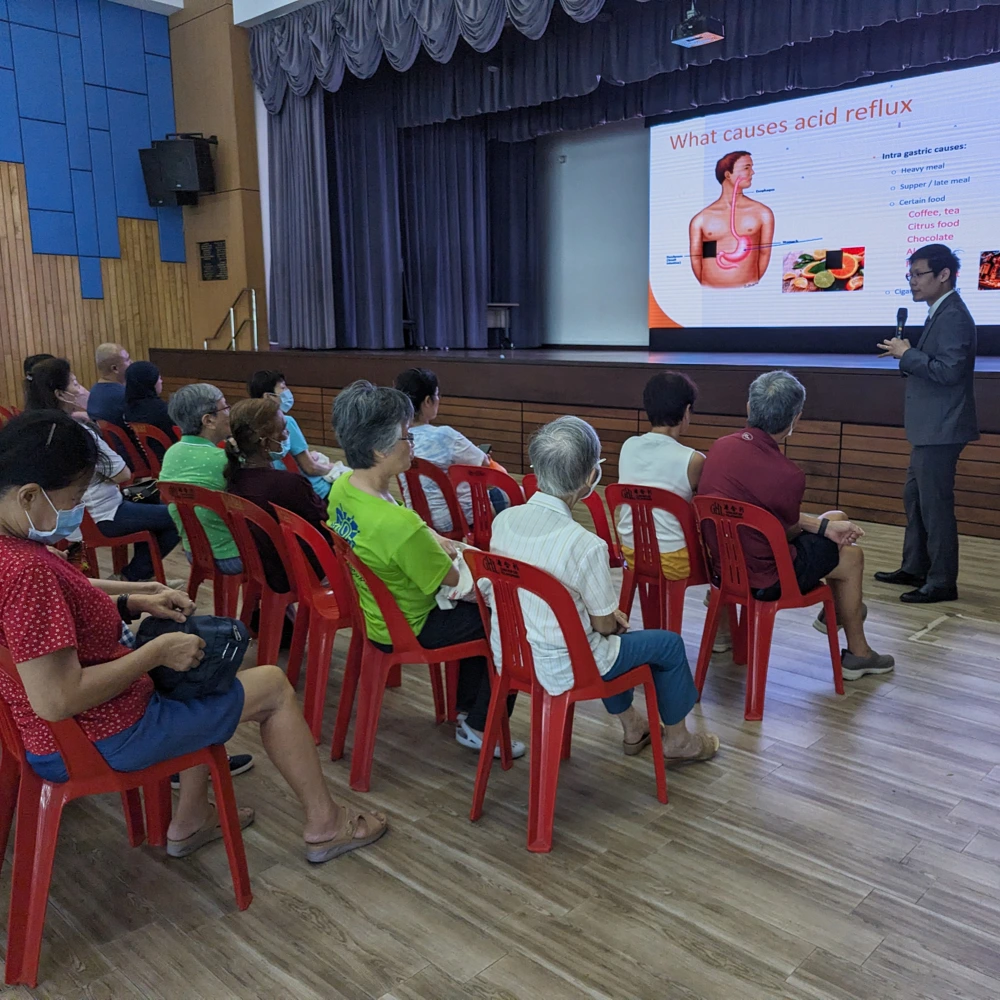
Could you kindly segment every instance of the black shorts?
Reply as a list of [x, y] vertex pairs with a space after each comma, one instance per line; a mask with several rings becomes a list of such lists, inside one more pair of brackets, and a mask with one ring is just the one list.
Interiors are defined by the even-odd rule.
[[[803, 595], [818, 586], [828, 574], [834, 570], [839, 562], [839, 546], [830, 539], [809, 533], [802, 533], [790, 543], [796, 553], [793, 563], [797, 582]], [[782, 595], [779, 583], [770, 587], [756, 590], [754, 596], [760, 600], [776, 600]]]

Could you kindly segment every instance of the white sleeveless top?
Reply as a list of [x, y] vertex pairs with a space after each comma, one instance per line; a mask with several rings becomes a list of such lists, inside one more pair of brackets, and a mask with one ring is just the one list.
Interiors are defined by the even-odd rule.
[[[694, 450], [663, 434], [650, 432], [627, 439], [622, 446], [619, 462], [619, 483], [666, 489], [690, 502], [694, 493], [688, 478], [688, 465]], [[685, 547], [685, 539], [680, 524], [674, 516], [664, 511], [656, 510], [653, 514], [660, 554], [677, 551]], [[623, 547], [634, 548], [631, 509], [623, 505], [619, 510], [618, 530]]]

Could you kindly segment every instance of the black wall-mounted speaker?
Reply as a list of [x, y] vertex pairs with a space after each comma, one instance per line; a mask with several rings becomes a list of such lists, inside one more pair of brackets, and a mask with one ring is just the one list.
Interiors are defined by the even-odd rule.
[[169, 135], [164, 140], [154, 140], [151, 148], [138, 150], [140, 157], [149, 205], [156, 207], [168, 205], [196, 205], [199, 193], [215, 193], [215, 179], [211, 148], [217, 141], [215, 135], [207, 138], [197, 133]]

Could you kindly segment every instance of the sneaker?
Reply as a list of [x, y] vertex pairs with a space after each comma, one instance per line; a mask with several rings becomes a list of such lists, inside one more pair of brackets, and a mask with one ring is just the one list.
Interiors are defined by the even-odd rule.
[[[463, 746], [478, 751], [482, 749], [482, 739], [477, 733], [469, 728], [466, 721], [462, 719], [456, 726], [456, 741]], [[516, 740], [511, 740], [511, 747], [512, 758], [516, 759], [524, 756], [526, 748], [523, 742]], [[500, 747], [498, 743], [494, 751], [494, 759], [501, 759]]]
[[845, 680], [856, 680], [868, 674], [876, 675], [888, 673], [894, 671], [894, 658], [890, 655], [877, 653], [873, 650], [867, 657], [860, 657], [843, 648], [841, 652], [842, 662], [842, 675]]
[[[825, 612], [825, 608], [821, 607], [820, 611], [813, 623], [813, 628], [825, 635], [827, 632]], [[862, 617], [863, 623], [868, 618], [868, 607], [863, 601], [862, 606]], [[844, 626], [841, 622], [838, 622], [838, 630], [842, 630]]]
[[[228, 755], [229, 768], [232, 777], [245, 773], [254, 767], [254, 757], [250, 754]], [[180, 788], [179, 774], [173, 774], [170, 778], [171, 787], [176, 790]]]

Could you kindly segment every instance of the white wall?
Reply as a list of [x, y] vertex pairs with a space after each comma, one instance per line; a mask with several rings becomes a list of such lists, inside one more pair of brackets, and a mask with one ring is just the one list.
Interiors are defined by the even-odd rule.
[[576, 132], [557, 134], [539, 139], [538, 160], [541, 181], [543, 318], [546, 344], [647, 346], [648, 342], [648, 254], [649, 138], [641, 120]]

